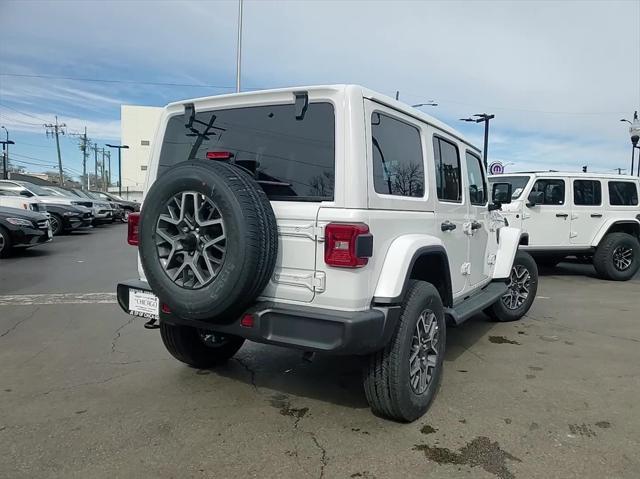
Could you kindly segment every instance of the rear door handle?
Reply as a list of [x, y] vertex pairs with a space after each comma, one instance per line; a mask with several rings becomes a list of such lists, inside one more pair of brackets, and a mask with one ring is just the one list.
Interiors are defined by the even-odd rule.
[[471, 224], [471, 229], [473, 230], [477, 230], [481, 228], [482, 228], [482, 223], [481, 223], [477, 221], [473, 221]]
[[596, 213], [592, 213], [590, 216], [593, 218], [600, 218], [604, 215]]
[[443, 232], [447, 231], [451, 231], [456, 229], [457, 228], [456, 224], [453, 223], [448, 220], [441, 224], [441, 229]]
[[557, 217], [567, 218], [568, 216], [568, 214], [557, 213], [556, 216]]

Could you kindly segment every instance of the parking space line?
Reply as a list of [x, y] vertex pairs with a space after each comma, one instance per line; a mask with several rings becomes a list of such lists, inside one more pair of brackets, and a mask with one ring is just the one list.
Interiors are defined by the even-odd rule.
[[15, 295], [0, 295], [0, 306], [43, 305], [70, 304], [108, 304], [117, 303], [116, 293], [58, 293], [54, 294], [37, 294]]

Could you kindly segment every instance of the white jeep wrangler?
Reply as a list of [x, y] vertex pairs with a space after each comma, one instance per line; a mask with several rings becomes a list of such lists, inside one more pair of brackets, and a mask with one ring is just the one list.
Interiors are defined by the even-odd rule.
[[517, 253], [521, 232], [507, 225], [494, 204], [489, 204], [486, 178], [478, 150], [455, 131], [435, 119], [390, 98], [356, 85], [296, 88], [219, 96], [169, 104], [161, 120], [153, 148], [141, 214], [129, 216], [129, 243], [139, 245], [140, 279], [118, 284], [118, 300], [124, 312], [154, 319], [159, 316], [161, 335], [167, 350], [180, 361], [203, 369], [232, 357], [246, 339], [313, 352], [369, 355], [364, 374], [366, 396], [374, 412], [397, 420], [410, 421], [422, 416], [433, 398], [442, 374], [447, 322], [455, 325], [483, 310], [499, 321], [517, 320], [529, 310], [537, 290], [537, 267], [527, 253]]
[[636, 177], [606, 174], [547, 172], [533, 172], [491, 176], [490, 183], [501, 182], [493, 188], [493, 199], [498, 201], [508, 196], [506, 183], [511, 185], [510, 203], [503, 208], [503, 214], [511, 225], [522, 229], [524, 234], [521, 248], [531, 253], [538, 262], [546, 266], [554, 266], [568, 256], [572, 255], [592, 263], [600, 277], [611, 280], [625, 281], [632, 278], [640, 266], [640, 209], [638, 197], [640, 182]]

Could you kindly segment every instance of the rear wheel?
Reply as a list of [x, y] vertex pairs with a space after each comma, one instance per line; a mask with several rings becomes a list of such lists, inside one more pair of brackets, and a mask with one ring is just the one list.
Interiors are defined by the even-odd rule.
[[202, 369], [223, 363], [232, 357], [240, 348], [244, 342], [243, 338], [230, 335], [224, 335], [187, 326], [169, 324], [162, 322], [160, 326], [161, 338], [166, 348], [173, 357], [190, 366]]
[[399, 421], [408, 422], [418, 419], [427, 411], [437, 392], [442, 374], [446, 337], [446, 329], [442, 301], [436, 288], [431, 284], [420, 281], [412, 281], [409, 286], [395, 333], [384, 349], [371, 355], [364, 371], [364, 386], [366, 397], [374, 413]]
[[493, 319], [497, 321], [504, 322], [519, 320], [527, 313], [533, 303], [536, 295], [538, 283], [538, 271], [536, 263], [528, 253], [522, 251], [518, 251], [514, 260], [508, 284], [508, 290], [501, 298], [488, 308], [484, 312]]
[[635, 274], [640, 266], [640, 244], [637, 238], [627, 233], [611, 233], [605, 236], [600, 243], [593, 258], [593, 264], [599, 276], [605, 279], [617, 281], [625, 281], [631, 279]]
[[52, 231], [52, 234], [55, 236], [59, 235], [62, 232], [63, 228], [63, 222], [62, 217], [55, 213], [50, 213], [50, 223]]
[[11, 240], [8, 232], [0, 225], [0, 258], [6, 257], [8, 255], [11, 248]]

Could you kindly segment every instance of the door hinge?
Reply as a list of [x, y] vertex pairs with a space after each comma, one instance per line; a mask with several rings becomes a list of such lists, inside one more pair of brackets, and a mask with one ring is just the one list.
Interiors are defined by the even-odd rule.
[[467, 262], [466, 262], [462, 264], [461, 269], [461, 274], [464, 276], [470, 275], [471, 273], [471, 263]]
[[579, 218], [579, 215], [575, 214], [571, 214], [571, 220], [575, 220]]
[[314, 291], [319, 293], [325, 291], [326, 275], [324, 272], [315, 272], [314, 275], [312, 282]]
[[497, 255], [495, 254], [490, 254], [487, 261], [488, 265], [494, 265], [496, 262]]
[[570, 232], [570, 238], [576, 238], [578, 235], [578, 233], [574, 232]]

